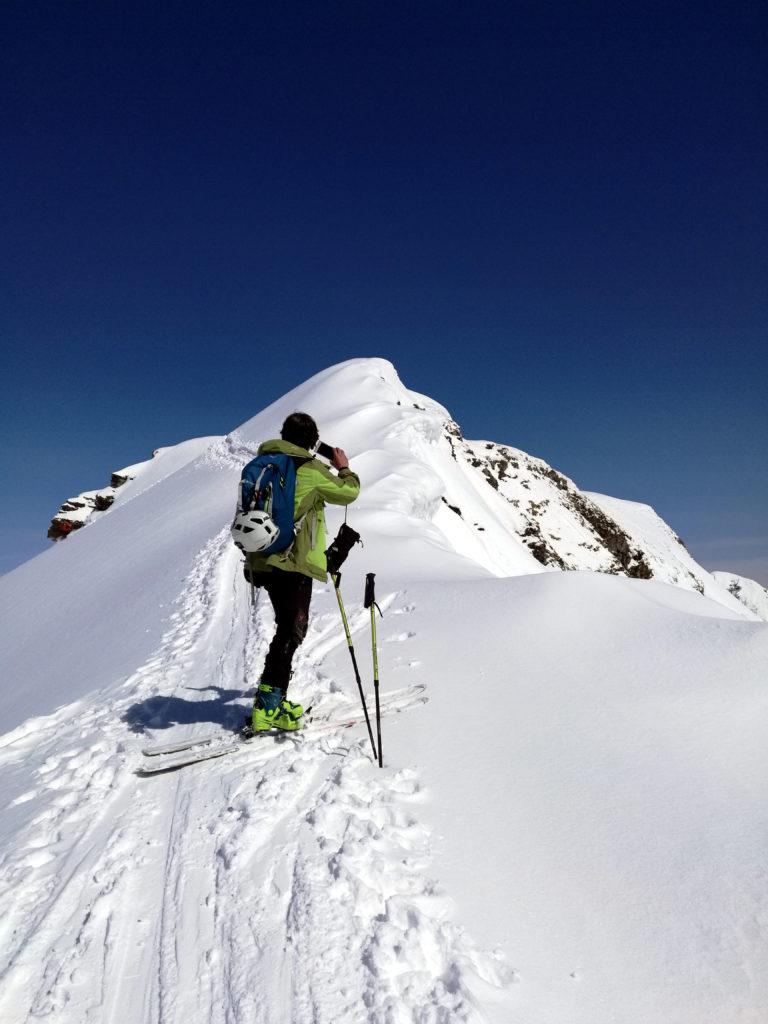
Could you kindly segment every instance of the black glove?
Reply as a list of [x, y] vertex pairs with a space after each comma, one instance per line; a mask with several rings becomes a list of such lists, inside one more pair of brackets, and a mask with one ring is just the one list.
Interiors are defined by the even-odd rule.
[[344, 522], [340, 528], [335, 539], [326, 551], [327, 565], [328, 572], [332, 575], [336, 575], [355, 544], [361, 541], [361, 536]]

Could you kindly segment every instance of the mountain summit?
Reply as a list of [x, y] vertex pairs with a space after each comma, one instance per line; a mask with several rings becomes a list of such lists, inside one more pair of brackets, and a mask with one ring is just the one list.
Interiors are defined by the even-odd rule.
[[[116, 500], [122, 506], [194, 460], [238, 472], [264, 438], [276, 435], [283, 417], [297, 408], [309, 408], [332, 443], [339, 440], [354, 459], [366, 484], [355, 514], [371, 547], [366, 556], [403, 578], [505, 576], [548, 570], [589, 570], [640, 579], [656, 579], [702, 593], [737, 611], [739, 597], [751, 613], [768, 619], [768, 593], [757, 584], [744, 588], [708, 572], [691, 557], [681, 540], [648, 506], [581, 491], [571, 479], [541, 460], [512, 447], [488, 441], [467, 441], [447, 410], [431, 399], [405, 388], [389, 361], [372, 358], [351, 360], [320, 373], [223, 438], [197, 439], [156, 451], [152, 460], [114, 472], [109, 487], [68, 499], [52, 522], [50, 533], [55, 539], [95, 519]], [[225, 502], [221, 515], [231, 514]]]

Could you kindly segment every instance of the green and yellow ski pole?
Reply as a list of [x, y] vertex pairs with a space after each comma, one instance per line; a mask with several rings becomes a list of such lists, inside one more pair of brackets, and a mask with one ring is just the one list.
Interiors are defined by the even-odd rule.
[[[372, 730], [354, 649], [350, 630], [340, 590], [341, 573], [337, 571], [331, 574], [335, 590], [349, 650], [356, 680], [362, 704], [364, 715], [375, 760], [377, 757], [377, 749], [373, 737]], [[378, 707], [378, 691], [376, 691], [377, 699], [377, 709]], [[379, 754], [379, 763], [381, 763]]]
[[364, 608], [370, 608], [371, 619], [372, 654], [373, 662], [375, 707], [377, 730], [378, 764], [383, 767], [380, 713], [379, 683], [376, 632], [375, 613], [377, 608], [381, 616], [381, 610], [375, 600], [375, 573], [367, 573], [364, 600]]

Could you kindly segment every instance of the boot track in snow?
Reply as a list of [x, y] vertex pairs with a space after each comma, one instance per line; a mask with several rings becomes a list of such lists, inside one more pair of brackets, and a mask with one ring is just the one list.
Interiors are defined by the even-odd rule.
[[[4, 906], [0, 968], [0, 1018], [4, 1024], [25, 1024], [42, 1016], [62, 1024], [119, 1020], [129, 1024], [182, 1024], [203, 1019], [214, 1024], [375, 1024], [403, 1019], [460, 1023], [486, 1020], [470, 992], [479, 975], [500, 992], [509, 982], [502, 961], [473, 947], [447, 911], [449, 903], [429, 876], [431, 834], [417, 819], [422, 786], [415, 769], [374, 769], [362, 734], [354, 736], [352, 700], [328, 708], [329, 718], [286, 742], [236, 744], [243, 757], [221, 759], [207, 771], [138, 776], [126, 723], [136, 732], [156, 728], [163, 720], [192, 725], [221, 718], [222, 730], [237, 725], [245, 708], [238, 697], [257, 676], [269, 637], [269, 622], [261, 605], [252, 611], [226, 529], [200, 551], [184, 581], [177, 608], [157, 650], [132, 676], [96, 696], [20, 726], [0, 747], [0, 768], [32, 776], [12, 810], [29, 805], [35, 813], [20, 816], [0, 869], [0, 897]], [[341, 690], [321, 669], [324, 659], [345, 643], [335, 608], [320, 595], [295, 671], [296, 688], [313, 702], [329, 693], [338, 702]], [[423, 688], [411, 685], [389, 695], [390, 714], [425, 703]], [[210, 680], [226, 680], [226, 687], [211, 700]], [[364, 613], [351, 615], [352, 630], [365, 628]], [[314, 730], [325, 742], [311, 742]]]

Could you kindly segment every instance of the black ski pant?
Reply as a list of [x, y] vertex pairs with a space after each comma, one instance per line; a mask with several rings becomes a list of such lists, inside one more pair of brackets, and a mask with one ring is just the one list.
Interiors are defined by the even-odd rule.
[[276, 630], [267, 654], [262, 679], [265, 684], [279, 689], [285, 694], [290, 680], [293, 656], [305, 637], [308, 629], [308, 616], [312, 593], [312, 578], [303, 574], [275, 569], [269, 573], [253, 573], [253, 582], [267, 592], [273, 607], [276, 621]]

